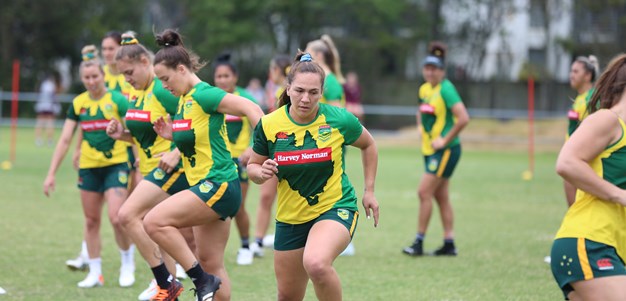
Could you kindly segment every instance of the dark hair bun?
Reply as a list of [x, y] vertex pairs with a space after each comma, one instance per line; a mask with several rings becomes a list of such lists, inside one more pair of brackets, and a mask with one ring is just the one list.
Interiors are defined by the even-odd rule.
[[183, 44], [181, 35], [175, 31], [170, 29], [167, 29], [161, 33], [156, 35], [156, 40], [157, 44], [161, 47], [184, 46]]
[[216, 59], [216, 62], [221, 63], [229, 63], [231, 60], [231, 54], [229, 53], [222, 53], [224, 54], [220, 54]]
[[428, 50], [429, 50], [429, 54], [437, 57], [443, 60], [445, 59], [446, 52], [447, 50], [447, 46], [442, 42], [436, 41], [434, 41], [430, 43]]

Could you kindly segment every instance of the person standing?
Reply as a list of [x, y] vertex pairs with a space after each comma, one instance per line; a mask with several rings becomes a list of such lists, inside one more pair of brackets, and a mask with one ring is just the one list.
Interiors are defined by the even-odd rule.
[[45, 132], [46, 139], [48, 146], [53, 146], [54, 142], [54, 122], [56, 118], [60, 113], [61, 107], [55, 96], [62, 91], [60, 74], [56, 71], [54, 71], [46, 76], [40, 85], [39, 94], [35, 107], [35, 111], [37, 115], [35, 129], [35, 146], [44, 146], [43, 132]]
[[566, 300], [626, 300], [626, 270], [624, 266], [624, 259], [626, 254], [626, 170], [623, 165], [626, 160], [626, 91], [626, 55], [622, 54], [613, 59], [599, 79], [587, 110], [589, 114], [581, 123], [562, 148], [557, 159], [556, 171], [566, 181], [578, 188], [575, 201], [567, 211], [554, 240], [551, 253], [551, 269], [554, 277]]
[[357, 196], [345, 172], [344, 151], [347, 144], [361, 149], [365, 186], [363, 205], [367, 218], [374, 217], [374, 226], [378, 226], [379, 206], [374, 194], [378, 155], [374, 139], [352, 114], [340, 108], [320, 103], [324, 85], [325, 73], [321, 66], [314, 62], [309, 54], [299, 53], [288, 74], [286, 90], [281, 96], [278, 109], [262, 118], [255, 129], [253, 151], [248, 166], [250, 179], [260, 185], [269, 179], [278, 178], [278, 207], [276, 215], [276, 225], [274, 263], [278, 289], [278, 300], [303, 300], [308, 281], [312, 280], [318, 300], [342, 300], [342, 289], [338, 275], [332, 264], [342, 251], [346, 249], [355, 232], [358, 218]]
[[455, 87], [445, 76], [445, 61], [446, 45], [440, 42], [433, 42], [429, 47], [429, 54], [422, 63], [422, 71], [425, 81], [419, 90], [419, 110], [417, 114], [418, 126], [422, 135], [422, 153], [424, 157], [425, 172], [419, 185], [418, 194], [420, 203], [418, 218], [417, 235], [412, 245], [403, 249], [403, 253], [413, 256], [423, 255], [423, 243], [432, 213], [433, 198], [439, 207], [444, 233], [444, 241], [443, 246], [433, 252], [435, 256], [443, 255], [456, 256], [457, 250], [454, 243], [453, 220], [454, 222], [453, 211], [449, 196], [449, 182], [461, 155], [461, 144], [458, 136], [469, 121], [469, 115]]
[[114, 231], [116, 242], [120, 250], [121, 260], [119, 283], [122, 287], [130, 286], [135, 282], [133, 251], [130, 247], [132, 243], [125, 233], [118, 218], [118, 211], [127, 196], [128, 174], [128, 155], [123, 144], [107, 136], [105, 130], [110, 121], [125, 115], [128, 102], [121, 94], [105, 89], [104, 74], [95, 46], [90, 45], [83, 48], [83, 61], [80, 66], [80, 77], [87, 91], [77, 96], [69, 108], [62, 132], [54, 152], [48, 173], [43, 185], [44, 194], [48, 197], [55, 187], [55, 175], [71, 143], [75, 128], [79, 125], [83, 133], [83, 138], [80, 145], [80, 160], [78, 181], [85, 220], [85, 240], [88, 253], [89, 272], [86, 278], [78, 283], [78, 287], [87, 288], [104, 285], [104, 279], [102, 274], [100, 253], [101, 249], [100, 229], [102, 208], [106, 200], [108, 204], [108, 215]]
[[[255, 126], [263, 113], [259, 106], [245, 98], [231, 94], [200, 80], [196, 73], [203, 65], [197, 56], [185, 48], [180, 35], [175, 31], [168, 29], [157, 35], [157, 43], [162, 47], [155, 56], [154, 63], [155, 72], [165, 88], [180, 97], [178, 110], [173, 119], [160, 117], [154, 124], [155, 131], [163, 138], [174, 141], [182, 156], [183, 166], [187, 180], [191, 187], [171, 196], [152, 209], [144, 218], [144, 227], [152, 239], [181, 265], [194, 283], [197, 301], [230, 300], [230, 281], [224, 265], [224, 253], [230, 230], [230, 218], [235, 216], [241, 204], [241, 193], [236, 165], [233, 162], [229, 149], [225, 118], [226, 114], [248, 117], [251, 126]], [[178, 229], [192, 226], [196, 240], [196, 250], [195, 254], [187, 245]]]
[[[236, 263], [240, 265], [249, 265], [253, 263], [253, 252], [250, 247], [250, 222], [249, 215], [245, 207], [246, 198], [248, 190], [248, 178], [246, 166], [249, 156], [252, 132], [249, 120], [245, 117], [226, 115], [226, 126], [232, 159], [237, 167], [241, 190], [241, 205], [234, 219], [240, 236], [241, 243], [241, 247], [238, 251]], [[237, 86], [238, 78], [238, 70], [234, 63], [230, 60], [230, 54], [223, 54], [216, 59], [214, 66], [214, 81], [216, 86], [224, 91], [234, 95], [241, 96], [256, 104], [255, 99], [243, 88]]]

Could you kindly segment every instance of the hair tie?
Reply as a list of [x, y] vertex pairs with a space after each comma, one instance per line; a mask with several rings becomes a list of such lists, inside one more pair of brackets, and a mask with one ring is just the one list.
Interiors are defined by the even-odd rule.
[[164, 45], [166, 47], [168, 47], [172, 45], [168, 42], [165, 42]]
[[123, 46], [124, 45], [130, 45], [139, 44], [139, 41], [134, 37], [124, 37], [121, 42], [120, 44]]
[[310, 54], [309, 53], [305, 53], [305, 55], [304, 53], [300, 59], [300, 62], [311, 62], [312, 60], [312, 58]]
[[291, 66], [287, 66], [285, 69], [285, 74], [288, 74], [291, 69]]
[[93, 52], [89, 52], [82, 55], [82, 60], [85, 61], [89, 61], [95, 59], [95, 54]]

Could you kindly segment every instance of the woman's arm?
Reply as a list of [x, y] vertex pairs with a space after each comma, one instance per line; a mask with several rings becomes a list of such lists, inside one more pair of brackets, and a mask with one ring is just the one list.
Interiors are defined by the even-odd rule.
[[463, 129], [469, 122], [469, 116], [465, 106], [462, 102], [460, 102], [452, 106], [451, 110], [456, 120], [456, 121], [451, 129], [446, 135], [446, 136], [439, 139], [434, 140], [432, 144], [434, 149], [437, 150], [444, 148], [453, 140], [456, 138]]
[[44, 188], [43, 186], [44, 193], [47, 197], [54, 190], [55, 182], [55, 175], [67, 152], [71, 143], [72, 138], [77, 122], [70, 119], [66, 119], [63, 127], [62, 132], [53, 154], [47, 176], [44, 182]]
[[243, 97], [228, 93], [224, 97], [221, 101], [218, 106], [217, 111], [224, 114], [228, 114], [238, 116], [244, 116], [248, 118], [251, 124], [251, 127], [254, 128], [262, 116], [264, 115], [263, 112], [259, 106], [253, 102]]
[[626, 190], [621, 189], [600, 177], [596, 173], [589, 164], [593, 160], [608, 146], [618, 140], [622, 135], [622, 131], [617, 118], [614, 113], [608, 110], [601, 110], [591, 115], [585, 119], [563, 147], [557, 160], [556, 171], [561, 176], [576, 187], [601, 199], [615, 202], [626, 206]]
[[119, 140], [131, 143], [134, 143], [132, 136], [129, 130], [125, 129], [121, 122], [115, 119], [111, 119], [106, 129], [106, 132], [108, 136], [116, 140]]
[[257, 184], [262, 184], [274, 176], [275, 176], [278, 171], [277, 167], [278, 165], [274, 160], [270, 159], [266, 156], [260, 155], [253, 151], [248, 161], [247, 168], [248, 175], [250, 180]]
[[362, 162], [365, 182], [365, 189], [363, 197], [363, 206], [365, 210], [367, 218], [374, 216], [374, 226], [378, 226], [379, 216], [379, 205], [374, 195], [375, 181], [377, 171], [378, 159], [378, 151], [374, 140], [370, 133], [364, 128], [359, 138], [351, 145], [361, 149]]

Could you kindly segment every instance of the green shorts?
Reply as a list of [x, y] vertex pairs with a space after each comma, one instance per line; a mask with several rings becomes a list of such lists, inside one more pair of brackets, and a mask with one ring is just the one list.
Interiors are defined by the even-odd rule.
[[248, 183], [248, 177], [247, 170], [246, 166], [242, 164], [239, 162], [239, 158], [232, 158], [233, 162], [237, 165], [238, 175], [239, 181], [244, 183]]
[[79, 169], [78, 188], [82, 190], [102, 193], [103, 192], [109, 189], [118, 187], [126, 189], [128, 185], [128, 180], [129, 168], [127, 163], [121, 163], [105, 167], [93, 168]]
[[461, 154], [461, 148], [460, 144], [448, 148], [440, 150], [431, 155], [424, 156], [425, 169], [427, 173], [433, 174], [440, 178], [450, 178], [452, 175], [459, 161]]
[[189, 188], [196, 195], [219, 215], [222, 220], [225, 220], [229, 217], [234, 217], [240, 207], [242, 198], [241, 195], [240, 183], [238, 179], [228, 182], [214, 182], [208, 179], [200, 181], [198, 184]]
[[332, 208], [315, 219], [302, 224], [290, 224], [276, 221], [275, 234], [274, 249], [278, 251], [288, 251], [303, 248], [306, 244], [309, 233], [314, 224], [323, 220], [333, 220], [338, 222], [345, 226], [349, 233], [351, 240], [358, 224], [358, 211], [353, 211], [349, 209], [337, 208]]
[[626, 275], [626, 271], [623, 260], [619, 257], [614, 247], [582, 238], [559, 238], [554, 241], [551, 252], [551, 269], [554, 277], [565, 296], [565, 300], [569, 300], [567, 295], [575, 289], [571, 285], [572, 282], [610, 276]]
[[132, 146], [128, 146], [127, 148], [128, 158], [129, 158], [128, 163], [131, 171], [132, 171], [136, 170], [135, 163], [136, 159], [134, 154]]
[[155, 184], [168, 194], [171, 195], [190, 188], [188, 183], [183, 169], [175, 169], [172, 173], [168, 174], [164, 171], [157, 167], [144, 177], [143, 179]]

